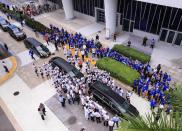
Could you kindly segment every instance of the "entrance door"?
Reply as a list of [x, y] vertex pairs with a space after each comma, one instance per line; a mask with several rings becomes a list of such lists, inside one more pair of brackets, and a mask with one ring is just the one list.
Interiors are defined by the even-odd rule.
[[161, 31], [160, 35], [159, 40], [162, 41], [173, 44], [180, 45], [182, 41], [182, 32], [174, 31], [175, 30], [165, 29], [163, 28]]
[[105, 14], [104, 10], [99, 10], [98, 8], [97, 13], [97, 22], [100, 22], [105, 23]]
[[125, 19], [124, 17], [123, 22], [123, 26], [122, 27], [123, 31], [133, 32], [134, 25], [134, 21], [132, 21], [128, 19]]
[[166, 39], [166, 35], [167, 37], [168, 30], [163, 29], [161, 32], [160, 39], [160, 41], [165, 41]]
[[182, 45], [182, 33], [178, 33], [175, 40], [174, 44], [178, 45]]
[[172, 43], [175, 35], [175, 32], [173, 31], [169, 31], [168, 34], [167, 41], [168, 43]]

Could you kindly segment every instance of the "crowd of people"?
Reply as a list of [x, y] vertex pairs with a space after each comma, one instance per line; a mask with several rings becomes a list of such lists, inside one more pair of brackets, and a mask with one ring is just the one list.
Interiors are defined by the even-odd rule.
[[[48, 38], [49, 41], [53, 41], [53, 43], [61, 43], [61, 45], [66, 45], [68, 44], [70, 49], [73, 48], [76, 50], [74, 56], [71, 55], [71, 51], [66, 49], [66, 47], [64, 47], [64, 53], [67, 57], [69, 60], [69, 62], [74, 61], [74, 58], [78, 58], [78, 51], [80, 51], [82, 56], [82, 60], [84, 61], [84, 57], [88, 57], [88, 54], [91, 53], [93, 58], [98, 57], [96, 58], [108, 57], [112, 58], [134, 69], [138, 71], [141, 75], [140, 79], [134, 81], [134, 83], [133, 90], [140, 95], [149, 99], [152, 108], [157, 107], [155, 106], [160, 105], [162, 107], [166, 105], [169, 98], [169, 97], [165, 95], [165, 91], [166, 92], [170, 89], [170, 85], [171, 77], [167, 73], [162, 71], [161, 69], [161, 65], [159, 64], [156, 68], [152, 68], [148, 63], [145, 64], [137, 60], [134, 60], [130, 58], [126, 57], [111, 49], [107, 48], [102, 48], [102, 46], [98, 46], [97, 44], [99, 41], [99, 37], [100, 36], [96, 35], [96, 40], [92, 39], [88, 40], [79, 33], [71, 34], [62, 28], [63, 29], [60, 29], [52, 25], [50, 25], [51, 31], [52, 31]], [[118, 93], [121, 94], [123, 93]]]
[[[97, 80], [101, 81], [106, 84], [121, 95], [122, 96], [126, 96], [124, 91], [120, 87], [116, 86], [114, 81], [106, 71], [99, 70], [96, 66], [92, 68], [85, 64], [82, 69], [81, 71], [84, 72], [85, 70], [85, 76], [81, 78], [72, 77], [68, 74], [61, 70], [57, 67], [58, 66], [54, 67], [49, 63], [44, 63], [41, 67], [37, 67], [34, 63], [33, 66], [34, 70], [37, 76], [43, 78], [43, 79], [47, 78], [52, 80], [52, 84], [55, 88], [57, 91], [58, 99], [62, 106], [63, 107], [67, 106], [66, 105], [66, 100], [69, 105], [80, 105], [80, 102], [84, 111], [84, 115], [86, 120], [89, 120], [98, 123], [103, 123], [105, 127], [106, 126], [110, 126], [108, 127], [112, 129], [115, 123], [118, 127], [118, 123], [120, 120], [118, 116], [115, 116], [111, 118], [106, 110], [94, 100], [91, 92], [89, 92], [89, 85]], [[113, 126], [111, 126], [111, 125], [113, 121]]]
[[[90, 68], [90, 61], [85, 61], [85, 65], [79, 65], [80, 61], [84, 62], [84, 58], [89, 56], [87, 55], [91, 52], [93, 58], [98, 57], [96, 58], [108, 57], [112, 58], [136, 70], [140, 73], [141, 77], [134, 81], [133, 89], [138, 95], [143, 97], [149, 100], [152, 110], [158, 105], [160, 109], [164, 109], [168, 114], [172, 110], [172, 106], [168, 102], [170, 96], [165, 93], [170, 90], [171, 76], [161, 70], [161, 65], [159, 64], [156, 68], [152, 68], [148, 63], [144, 64], [137, 60], [133, 60], [120, 54], [115, 51], [111, 50], [108, 48], [103, 48], [96, 45], [99, 40], [98, 35], [95, 42], [93, 38], [92, 40], [88, 40], [81, 35], [80, 33], [70, 34], [64, 29], [60, 29], [51, 25], [51, 34], [48, 35], [47, 39], [47, 43], [51, 42], [56, 43], [57, 46], [62, 46], [64, 54], [67, 58], [68, 62], [80, 68], [80, 71], [84, 72], [87, 76], [80, 79], [71, 77], [63, 72], [60, 72], [58, 67], [53, 68], [50, 64], [44, 64], [43, 68], [39, 68], [41, 77], [43, 78], [46, 76], [52, 79], [54, 87], [56, 88], [59, 96], [59, 100], [64, 108], [65, 105], [66, 98], [69, 104], [73, 104], [76, 102], [82, 105], [84, 110], [85, 118], [88, 120], [95, 121], [99, 124], [103, 119], [104, 125], [108, 125], [109, 117], [106, 111], [96, 102], [92, 101], [92, 95], [88, 92], [88, 88], [90, 84], [98, 80], [106, 84], [120, 95], [124, 97], [129, 101], [130, 101], [131, 92], [124, 93], [123, 89], [115, 85], [114, 80], [110, 76], [110, 74], [105, 71], [100, 70], [96, 67]], [[73, 47], [75, 50], [75, 54], [72, 54], [71, 50]], [[79, 50], [81, 54], [81, 58], [79, 58]], [[39, 72], [36, 68], [34, 72]], [[69, 49], [66, 48], [66, 45], [68, 45]], [[107, 119], [107, 124], [105, 123]]]
[[[30, 16], [35, 16], [45, 12], [48, 12], [53, 11], [57, 9], [56, 4], [49, 4], [47, 3], [43, 5], [39, 5], [39, 4], [34, 2], [30, 2], [28, 3], [22, 3], [22, 5], [20, 6], [13, 5], [11, 6], [13, 11], [19, 12], [21, 14], [27, 14], [25, 15], [32, 17]], [[10, 6], [9, 5], [5, 6], [8, 8], [6, 9], [10, 9]]]
[[153, 69], [149, 64], [145, 64], [147, 65], [144, 65], [141, 71], [141, 75], [140, 79], [134, 81], [134, 84], [133, 89], [139, 96], [141, 95], [146, 98], [150, 101], [151, 108], [153, 109], [158, 106], [163, 109], [164, 108], [165, 108], [167, 113], [168, 113], [172, 110], [168, 108], [171, 108], [171, 106], [169, 102], [170, 97], [169, 93], [168, 95], [166, 95], [169, 90], [171, 89], [170, 86], [171, 79], [170, 75], [169, 75], [161, 70], [161, 66], [160, 64], [155, 68]]

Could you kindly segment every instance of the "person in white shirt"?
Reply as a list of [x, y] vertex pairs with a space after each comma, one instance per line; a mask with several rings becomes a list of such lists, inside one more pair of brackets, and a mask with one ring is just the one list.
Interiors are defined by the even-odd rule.
[[63, 48], [64, 55], [67, 55], [67, 50], [65, 45]]
[[89, 112], [90, 116], [92, 122], [93, 121], [94, 123], [95, 119], [94, 112], [91, 108], [90, 110], [90, 114]]
[[95, 115], [97, 124], [101, 122], [100, 117], [101, 119], [101, 116], [99, 112], [94, 112], [94, 117]]
[[75, 50], [75, 58], [77, 61], [78, 55], [78, 50]]
[[109, 127], [109, 131], [113, 131], [114, 123], [111, 119], [110, 119], [108, 123]]
[[103, 115], [104, 121], [104, 126], [108, 126], [109, 117], [108, 113], [107, 113]]
[[96, 50], [95, 48], [92, 48], [92, 58], [95, 58]]
[[84, 57], [85, 53], [84, 50], [81, 50], [82, 60], [83, 61], [84, 61]]
[[90, 119], [89, 118], [89, 111], [87, 106], [84, 106], [84, 111], [86, 120]]

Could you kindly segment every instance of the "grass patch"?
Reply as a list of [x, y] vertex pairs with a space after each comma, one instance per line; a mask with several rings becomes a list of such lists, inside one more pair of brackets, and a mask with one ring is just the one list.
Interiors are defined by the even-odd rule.
[[147, 55], [142, 52], [138, 51], [135, 49], [131, 48], [121, 45], [114, 45], [113, 50], [114, 50], [123, 55], [127, 57], [131, 57], [132, 59], [141, 61], [142, 63], [146, 63], [150, 61], [151, 56]]
[[101, 70], [105, 70], [109, 72], [110, 72], [111, 76], [121, 81], [122, 82], [131, 86], [133, 85], [134, 80], [139, 78], [140, 76], [140, 74], [135, 70], [126, 65], [123, 64], [113, 59], [109, 58], [103, 58], [99, 60], [98, 60], [96, 64], [98, 68], [103, 69]]

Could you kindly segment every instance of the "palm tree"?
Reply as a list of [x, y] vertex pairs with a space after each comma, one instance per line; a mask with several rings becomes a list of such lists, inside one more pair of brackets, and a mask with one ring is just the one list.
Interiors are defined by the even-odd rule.
[[167, 95], [170, 95], [170, 99], [169, 103], [173, 106], [173, 111], [169, 113], [171, 114], [166, 114], [166, 112], [158, 110], [156, 114], [156, 112], [152, 112], [152, 114], [146, 116], [146, 118], [144, 118], [140, 116], [136, 118], [134, 118], [130, 116], [125, 116], [128, 121], [124, 120], [120, 123], [120, 126], [119, 131], [182, 131], [182, 86], [180, 85], [175, 85], [176, 88], [170, 91], [169, 92]]
[[173, 113], [172, 113], [168, 115], [164, 112], [163, 112], [159, 114], [161, 115], [160, 116], [159, 120], [155, 119], [157, 118], [156, 115], [157, 115], [156, 113], [152, 113], [151, 115], [146, 116], [146, 118], [140, 117], [134, 118], [130, 116], [125, 116], [127, 120], [123, 120], [120, 124], [120, 126], [119, 131], [152, 131], [182, 131], [181, 118], [179, 115], [179, 113], [174, 113], [175, 116], [173, 116]]

